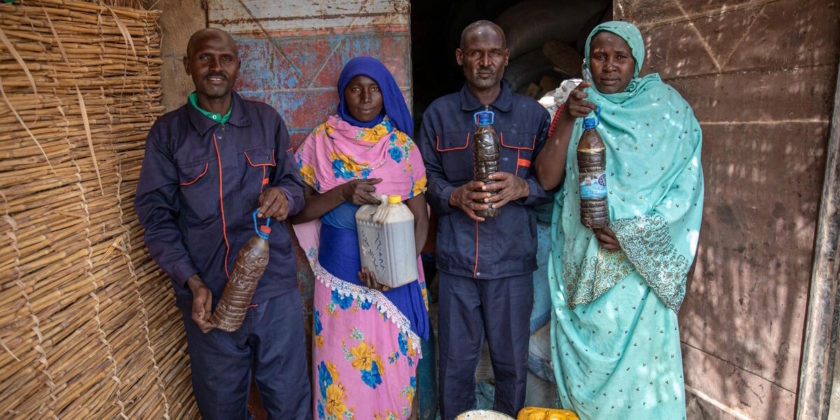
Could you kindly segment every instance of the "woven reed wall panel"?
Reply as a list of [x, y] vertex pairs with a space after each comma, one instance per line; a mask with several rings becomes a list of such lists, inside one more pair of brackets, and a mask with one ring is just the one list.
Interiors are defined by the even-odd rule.
[[0, 4], [0, 221], [0, 418], [113, 418], [117, 417], [178, 418], [196, 417], [183, 329], [168, 280], [147, 254], [132, 203], [143, 156], [146, 133], [162, 110], [160, 86], [160, 38], [156, 13], [84, 2], [51, 0], [21, 2]]

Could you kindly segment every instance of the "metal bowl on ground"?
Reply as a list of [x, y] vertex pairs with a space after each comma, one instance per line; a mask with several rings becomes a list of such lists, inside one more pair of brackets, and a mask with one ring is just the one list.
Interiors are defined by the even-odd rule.
[[472, 410], [461, 413], [457, 416], [455, 420], [514, 420], [514, 418], [506, 414], [499, 412], [491, 410]]

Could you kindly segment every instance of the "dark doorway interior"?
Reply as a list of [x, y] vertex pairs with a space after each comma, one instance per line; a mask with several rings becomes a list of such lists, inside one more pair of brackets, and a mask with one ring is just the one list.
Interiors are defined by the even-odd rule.
[[441, 0], [412, 1], [411, 19], [414, 108], [415, 119], [419, 122], [425, 109], [434, 98], [459, 90], [463, 82], [462, 70], [456, 65], [454, 52], [458, 45], [462, 29], [468, 24], [479, 19], [492, 20], [504, 28], [511, 53], [510, 63], [505, 72], [505, 78], [517, 92], [538, 98], [545, 92], [554, 88], [565, 78], [579, 76], [584, 41], [591, 28], [612, 16], [611, 0], [465, 0], [459, 1]]

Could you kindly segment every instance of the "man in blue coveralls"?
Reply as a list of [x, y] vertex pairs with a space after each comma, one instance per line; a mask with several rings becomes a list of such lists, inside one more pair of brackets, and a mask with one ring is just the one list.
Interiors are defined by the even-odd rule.
[[[171, 278], [183, 317], [191, 363], [193, 390], [203, 419], [247, 419], [247, 402], [252, 368], [264, 406], [271, 418], [292, 419], [312, 418], [302, 308], [296, 280], [296, 261], [284, 220], [304, 207], [303, 186], [287, 153], [289, 138], [284, 121], [271, 106], [243, 99], [232, 90], [240, 65], [236, 44], [228, 33], [215, 29], [202, 29], [191, 36], [183, 63], [196, 88], [184, 106], [157, 119], [149, 134], [134, 205], [145, 232], [145, 241], [152, 257]], [[255, 234], [252, 212], [258, 208], [260, 216], [275, 219], [269, 238], [270, 250], [269, 263], [253, 297], [246, 317], [240, 329], [231, 334], [214, 328], [209, 319], [231, 273], [237, 252]]]
[[[455, 55], [467, 81], [461, 91], [437, 99], [425, 111], [418, 142], [426, 166], [428, 181], [427, 199], [438, 218], [436, 262], [439, 273], [439, 396], [442, 419], [448, 420], [475, 406], [475, 372], [483, 339], [487, 337], [495, 378], [494, 409], [515, 416], [524, 404], [526, 381], [529, 320], [533, 299], [532, 273], [536, 268], [536, 223], [533, 205], [549, 200], [551, 195], [541, 188], [531, 169], [531, 164], [543, 145], [550, 122], [548, 113], [534, 100], [514, 93], [502, 78], [509, 56], [502, 29], [490, 21], [476, 21], [465, 28]], [[500, 171], [489, 177], [496, 182], [487, 184], [473, 180], [473, 154], [470, 138], [476, 127], [474, 113], [487, 109], [495, 113], [494, 127], [501, 139], [500, 156]], [[501, 209], [496, 218], [480, 218], [475, 212], [491, 207]]]

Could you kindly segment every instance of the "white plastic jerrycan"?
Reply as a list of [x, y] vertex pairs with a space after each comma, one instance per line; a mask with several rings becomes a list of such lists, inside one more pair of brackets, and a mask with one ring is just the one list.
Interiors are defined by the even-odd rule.
[[377, 282], [392, 288], [404, 285], [418, 279], [417, 260], [415, 247], [414, 224], [414, 218], [407, 206], [403, 204], [399, 195], [381, 196], [381, 205], [362, 205], [355, 214], [362, 267], [367, 268], [373, 272], [376, 277]]

